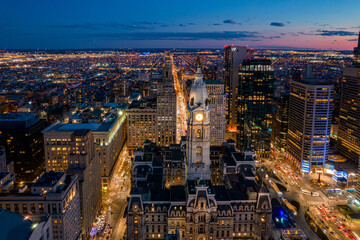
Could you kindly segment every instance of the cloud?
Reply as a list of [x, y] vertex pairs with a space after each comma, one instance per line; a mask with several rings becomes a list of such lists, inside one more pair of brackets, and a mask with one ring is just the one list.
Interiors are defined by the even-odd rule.
[[327, 36], [355, 36], [358, 35], [354, 32], [346, 31], [335, 31], [321, 30], [317, 30], [317, 33], [314, 35]]
[[228, 20], [224, 20], [223, 23], [228, 24], [236, 24], [236, 21], [235, 21], [231, 19], [226, 19]]
[[317, 22], [316, 21], [314, 25], [316, 26], [325, 27], [330, 25], [328, 24], [321, 24]]
[[160, 22], [156, 22], [144, 21], [139, 21], [141, 22], [136, 22], [136, 24], [145, 25], [160, 25], [161, 23]]
[[111, 22], [109, 23], [88, 23], [82, 24], [62, 25], [48, 25], [42, 26], [47, 28], [62, 29], [91, 29], [110, 28], [114, 28], [126, 30], [132, 30], [141, 29], [145, 30], [146, 29], [150, 29], [149, 25], [152, 25], [156, 23], [145, 22], [141, 22], [133, 24], [124, 24], [115, 22]]
[[264, 38], [258, 32], [240, 31], [220, 31], [218, 32], [133, 32], [111, 33], [98, 33], [76, 34], [63, 36], [63, 37], [84, 38], [89, 38], [107, 40], [201, 40], [205, 39], [214, 40], [228, 40], [247, 39], [245, 40], [254, 39], [259, 39]]
[[268, 39], [278, 39], [282, 37], [279, 36], [272, 36], [268, 37]]
[[271, 22], [270, 24], [271, 26], [282, 27], [286, 25], [284, 23], [276, 22]]

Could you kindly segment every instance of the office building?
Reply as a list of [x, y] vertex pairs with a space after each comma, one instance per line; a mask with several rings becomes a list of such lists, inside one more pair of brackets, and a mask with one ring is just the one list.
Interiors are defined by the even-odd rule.
[[287, 142], [288, 125], [289, 111], [289, 106], [290, 94], [285, 92], [282, 92], [279, 99], [276, 100], [274, 105], [276, 109], [273, 114], [271, 143], [272, 143], [273, 150], [274, 149], [282, 153], [286, 152]]
[[274, 90], [274, 69], [271, 60], [267, 59], [247, 59], [242, 62], [239, 71], [237, 111], [237, 124], [236, 143], [238, 148], [243, 151], [248, 146], [260, 157], [268, 157], [270, 153], [270, 148], [272, 125], [272, 106]]
[[41, 222], [49, 216], [51, 217], [52, 225], [52, 231], [53, 239], [74, 240], [78, 239], [81, 234], [80, 196], [79, 191], [78, 175], [67, 175], [66, 173], [58, 172], [46, 172], [40, 176], [36, 183], [19, 189], [14, 189], [9, 192], [0, 194], [0, 208], [20, 214], [30, 220], [36, 222]]
[[70, 153], [68, 159], [68, 168], [67, 172], [73, 174], [77, 174], [79, 178], [79, 183], [80, 199], [82, 222], [82, 235], [86, 238], [88, 238], [92, 229], [94, 221], [100, 207], [102, 191], [101, 190], [101, 165], [99, 159], [95, 154], [95, 150], [94, 139], [89, 129], [80, 129], [73, 132], [71, 136]]
[[128, 126], [127, 131], [128, 141], [127, 146], [129, 150], [133, 150], [137, 148], [142, 146], [145, 140], [149, 140], [153, 142], [157, 142], [157, 114], [156, 99], [145, 99], [143, 100], [134, 100], [129, 106], [127, 110], [127, 124]]
[[307, 76], [304, 80], [292, 81], [290, 93], [289, 112], [287, 157], [295, 167], [305, 173], [323, 171], [324, 164], [328, 159], [328, 155], [330, 143], [330, 136], [333, 102], [333, 98], [334, 88], [332, 84], [320, 83], [313, 79], [310, 64], [307, 68]]
[[45, 127], [45, 121], [40, 119], [38, 114], [26, 113], [9, 113], [0, 115], [0, 144], [6, 148], [6, 158], [7, 164], [11, 164], [12, 161], [17, 181], [20, 182], [30, 183], [32, 182], [45, 171], [43, 140], [41, 132]]
[[208, 98], [210, 102], [210, 109], [211, 107], [210, 116], [210, 145], [221, 145], [225, 140], [225, 134], [226, 118], [225, 114], [226, 102], [224, 88], [224, 83], [217, 80], [216, 81], [212, 80], [207, 80], [209, 81], [205, 81], [207, 92], [208, 90]]
[[360, 114], [359, 116], [360, 107], [359, 109], [360, 99], [357, 97], [360, 93], [360, 65], [352, 65], [354, 66], [344, 68], [343, 73], [344, 78], [342, 84], [342, 89], [341, 94], [339, 126], [338, 135], [338, 149], [341, 155], [342, 155], [352, 162], [357, 163], [360, 157]]
[[358, 42], [358, 46], [354, 48], [354, 62], [356, 63], [360, 63], [360, 31], [359, 33]]
[[350, 67], [345, 67], [343, 70], [343, 78], [341, 91], [340, 110], [339, 124], [338, 135], [338, 149], [339, 153], [354, 163], [357, 164], [360, 158], [360, 101], [359, 97], [360, 91], [360, 63], [355, 63]]
[[[179, 144], [175, 144], [168, 147], [158, 147], [153, 143], [145, 142], [144, 147], [136, 150], [133, 165], [132, 187], [127, 208], [127, 239], [215, 239], [269, 239], [271, 235], [271, 220], [272, 210], [270, 194], [266, 187], [258, 185], [255, 180], [255, 159], [251, 151], [241, 152], [237, 151], [233, 142], [224, 143], [222, 146], [210, 147], [210, 104], [206, 88], [202, 78], [201, 70], [198, 69], [195, 80], [191, 89], [188, 107], [190, 116], [188, 126], [187, 136]], [[219, 176], [224, 176], [216, 185], [212, 179], [213, 172], [221, 169], [221, 173], [215, 172]], [[222, 168], [216, 167], [216, 162], [221, 164]], [[175, 166], [177, 170], [172, 171]]]
[[71, 143], [71, 136], [75, 130], [82, 129], [89, 129], [93, 135], [96, 147], [96, 155], [100, 156], [102, 183], [103, 190], [107, 190], [115, 165], [126, 139], [126, 115], [127, 103], [88, 103], [71, 109], [71, 111], [58, 121], [51, 125], [43, 131], [44, 137], [44, 141], [46, 168], [47, 171], [66, 171], [68, 168], [68, 157], [70, 153]]
[[227, 46], [227, 44], [224, 48], [223, 79], [225, 84], [226, 104], [226, 139], [231, 139], [236, 140], [237, 124], [237, 119], [238, 111], [237, 107], [238, 103], [239, 71], [239, 65], [246, 59], [247, 55], [247, 50], [245, 46]]
[[172, 71], [171, 65], [166, 65], [163, 69], [163, 75], [162, 79], [158, 81], [157, 92], [157, 141], [158, 145], [163, 146], [170, 146], [170, 144], [176, 143], [177, 117], [177, 113], [176, 109], [177, 105], [177, 99]]

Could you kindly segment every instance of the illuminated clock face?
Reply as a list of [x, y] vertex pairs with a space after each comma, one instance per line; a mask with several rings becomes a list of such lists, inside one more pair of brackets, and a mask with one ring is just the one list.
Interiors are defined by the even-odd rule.
[[199, 113], [198, 112], [195, 116], [195, 119], [198, 121], [202, 121], [204, 117], [203, 118], [203, 114]]

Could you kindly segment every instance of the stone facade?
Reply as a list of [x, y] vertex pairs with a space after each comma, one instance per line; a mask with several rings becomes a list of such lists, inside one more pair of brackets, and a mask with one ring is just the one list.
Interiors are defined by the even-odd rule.
[[194, 240], [217, 239], [269, 239], [271, 235], [271, 225], [272, 209], [270, 195], [266, 187], [259, 185], [255, 179], [255, 160], [253, 152], [248, 148], [243, 152], [238, 152], [235, 146], [235, 142], [231, 140], [219, 146], [210, 146], [210, 124], [209, 115], [210, 109], [207, 93], [200, 69], [198, 69], [194, 83], [190, 93], [189, 109], [188, 135], [177, 145], [172, 145], [168, 147], [159, 147], [149, 141], [145, 141], [143, 148], [138, 148], [134, 153], [132, 175], [132, 187], [126, 211], [127, 219], [127, 239], [187, 239]]

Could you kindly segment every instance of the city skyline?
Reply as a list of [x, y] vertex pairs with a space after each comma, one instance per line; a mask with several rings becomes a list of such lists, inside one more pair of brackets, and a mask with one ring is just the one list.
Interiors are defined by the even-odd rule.
[[0, 40], [0, 49], [72, 49], [107, 48], [221, 48], [226, 44], [245, 45], [256, 48], [276, 48], [352, 50], [356, 46], [360, 19], [358, 14], [360, 7], [355, 1], [327, 1], [326, 5], [321, 1], [303, 1], [299, 2], [285, 1], [226, 1], [219, 4], [215, 1], [183, 1], [178, 3], [162, 1], [151, 2], [139, 1], [135, 4], [124, 1], [112, 1], [103, 4], [85, 1], [40, 2], [30, 2], [24, 1], [3, 3], [0, 12], [0, 26], [3, 36]]

